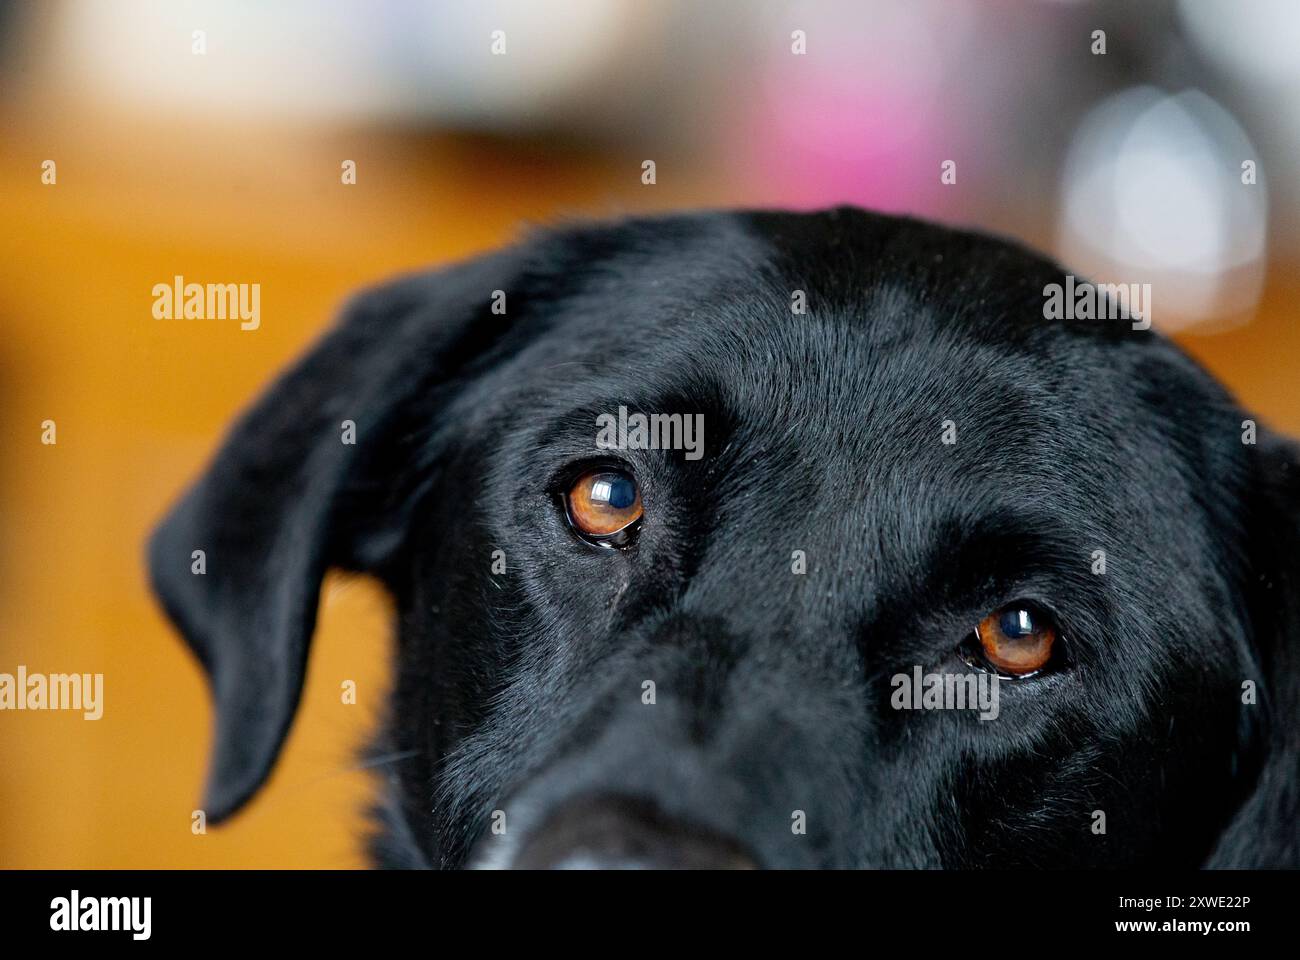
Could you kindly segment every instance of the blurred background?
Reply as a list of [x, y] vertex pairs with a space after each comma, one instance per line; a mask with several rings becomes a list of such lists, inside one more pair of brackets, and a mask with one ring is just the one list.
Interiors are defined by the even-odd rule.
[[[1288, 0], [1106, 2], [686, 0], [291, 0], [33, 1], [0, 6], [0, 672], [103, 672], [104, 716], [0, 711], [0, 867], [358, 866], [372, 778], [354, 759], [382, 711], [388, 679], [388, 601], [371, 582], [333, 577], [327, 583], [301, 711], [272, 782], [234, 822], [197, 836], [190, 829], [206, 765], [210, 714], [203, 677], [157, 611], [143, 579], [142, 539], [173, 497], [200, 469], [233, 415], [321, 330], [349, 291], [399, 271], [443, 262], [504, 243], [528, 223], [690, 207], [863, 205], [1011, 235], [1058, 257], [1080, 276], [1153, 284], [1153, 317], [1273, 426], [1300, 434], [1298, 295], [1300, 288], [1300, 3]], [[261, 328], [242, 332], [237, 321], [154, 320], [152, 287], [179, 274], [192, 281], [261, 284]], [[42, 444], [42, 421], [56, 421], [57, 444]], [[357, 683], [357, 704], [341, 703], [343, 681]], [[655, 183], [643, 183], [644, 161], [655, 161]]]

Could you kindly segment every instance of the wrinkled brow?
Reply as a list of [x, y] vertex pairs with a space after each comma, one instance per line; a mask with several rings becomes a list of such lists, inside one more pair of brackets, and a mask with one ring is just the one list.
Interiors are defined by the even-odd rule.
[[1078, 596], [1083, 602], [1101, 601], [1104, 591], [1103, 577], [1092, 576], [1090, 548], [1084, 537], [1068, 523], [1068, 510], [1064, 516], [1003, 505], [984, 513], [976, 520], [947, 520], [939, 523], [924, 570], [922, 588], [929, 595], [953, 606], [988, 601], [1027, 587]]

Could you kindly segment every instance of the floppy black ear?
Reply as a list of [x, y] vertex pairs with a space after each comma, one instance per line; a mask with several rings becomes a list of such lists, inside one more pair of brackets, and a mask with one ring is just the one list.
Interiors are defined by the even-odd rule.
[[[508, 291], [513, 314], [521, 298], [523, 249], [514, 249], [439, 272], [407, 278], [359, 296], [339, 322], [237, 422], [207, 470], [160, 524], [149, 543], [148, 559], [153, 585], [164, 607], [209, 674], [216, 714], [214, 752], [204, 801], [209, 818], [216, 822], [238, 809], [267, 777], [286, 735], [299, 699], [323, 574], [330, 565], [368, 569], [396, 545], [382, 515], [401, 477], [383, 475], [395, 459], [391, 445], [411, 430], [401, 422], [454, 380], [466, 364], [499, 346], [511, 333], [511, 316], [492, 313], [494, 290]], [[343, 443], [343, 421], [355, 422], [355, 444]], [[205, 552], [206, 573], [192, 572], [196, 550]]]
[[1248, 713], [1242, 728], [1250, 733], [1242, 755], [1254, 754], [1254, 760], [1242, 774], [1254, 776], [1249, 795], [1221, 837], [1207, 865], [1212, 868], [1300, 868], [1300, 446], [1261, 429], [1257, 445], [1246, 449], [1254, 461], [1254, 484], [1247, 509], [1252, 563], [1252, 613], [1258, 661], [1258, 704], [1243, 706]]

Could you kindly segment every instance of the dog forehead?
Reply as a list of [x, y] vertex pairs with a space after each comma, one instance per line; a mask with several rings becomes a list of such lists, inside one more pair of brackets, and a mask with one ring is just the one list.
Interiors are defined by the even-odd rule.
[[535, 344], [498, 378], [511, 396], [521, 389], [551, 412], [593, 409], [615, 414], [622, 404], [640, 413], [703, 417], [707, 457], [713, 457], [729, 442], [841, 464], [853, 476], [872, 466], [906, 459], [957, 465], [995, 461], [1005, 467], [1031, 471], [1046, 450], [1089, 432], [1080, 417], [1086, 398], [1099, 392], [1122, 400], [1123, 377], [1110, 387], [1097, 379], [1108, 375], [1098, 347], [1086, 341], [1068, 343], [1064, 333], [1055, 353], [1026, 349], [1012, 329], [1002, 339], [989, 333], [999, 325], [896, 284], [826, 300], [808, 315], [793, 315], [773, 303], [772, 292], [757, 285], [752, 291], [650, 316], [629, 311], [617, 325], [583, 316], [577, 328], [565, 324]]
[[712, 378], [728, 412], [775, 435], [803, 436], [811, 442], [855, 449], [872, 448], [880, 438], [892, 438], [900, 454], [929, 441], [957, 449], [965, 426], [976, 439], [1030, 440], [1055, 431], [1057, 436], [1071, 424], [1056, 393], [1063, 380], [1075, 377], [1069, 366], [977, 336], [960, 317], [936, 318], [930, 311], [893, 296], [890, 307], [862, 306], [835, 309], [826, 316], [753, 326], [708, 347], [698, 344], [683, 351], [684, 381]]

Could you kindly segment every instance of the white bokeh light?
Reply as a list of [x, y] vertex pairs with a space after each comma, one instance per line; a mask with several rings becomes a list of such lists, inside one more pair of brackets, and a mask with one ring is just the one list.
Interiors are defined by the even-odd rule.
[[1230, 72], [1262, 83], [1292, 86], [1300, 85], [1300, 4], [1293, 0], [1252, 0], [1245, 2], [1226, 3], [1222, 0], [1180, 0], [1177, 9], [1184, 28], [1195, 45]]
[[1259, 162], [1256, 152], [1233, 117], [1198, 90], [1169, 95], [1152, 87], [1138, 87], [1105, 100], [1083, 120], [1073, 139], [1064, 169], [1060, 251], [1067, 264], [1102, 282], [1152, 284], [1154, 322], [1167, 330], [1212, 320], [1225, 325], [1247, 320], [1261, 293], [1266, 245], [1267, 197], [1262, 170], [1256, 169], [1256, 184], [1242, 183], [1242, 162]]

